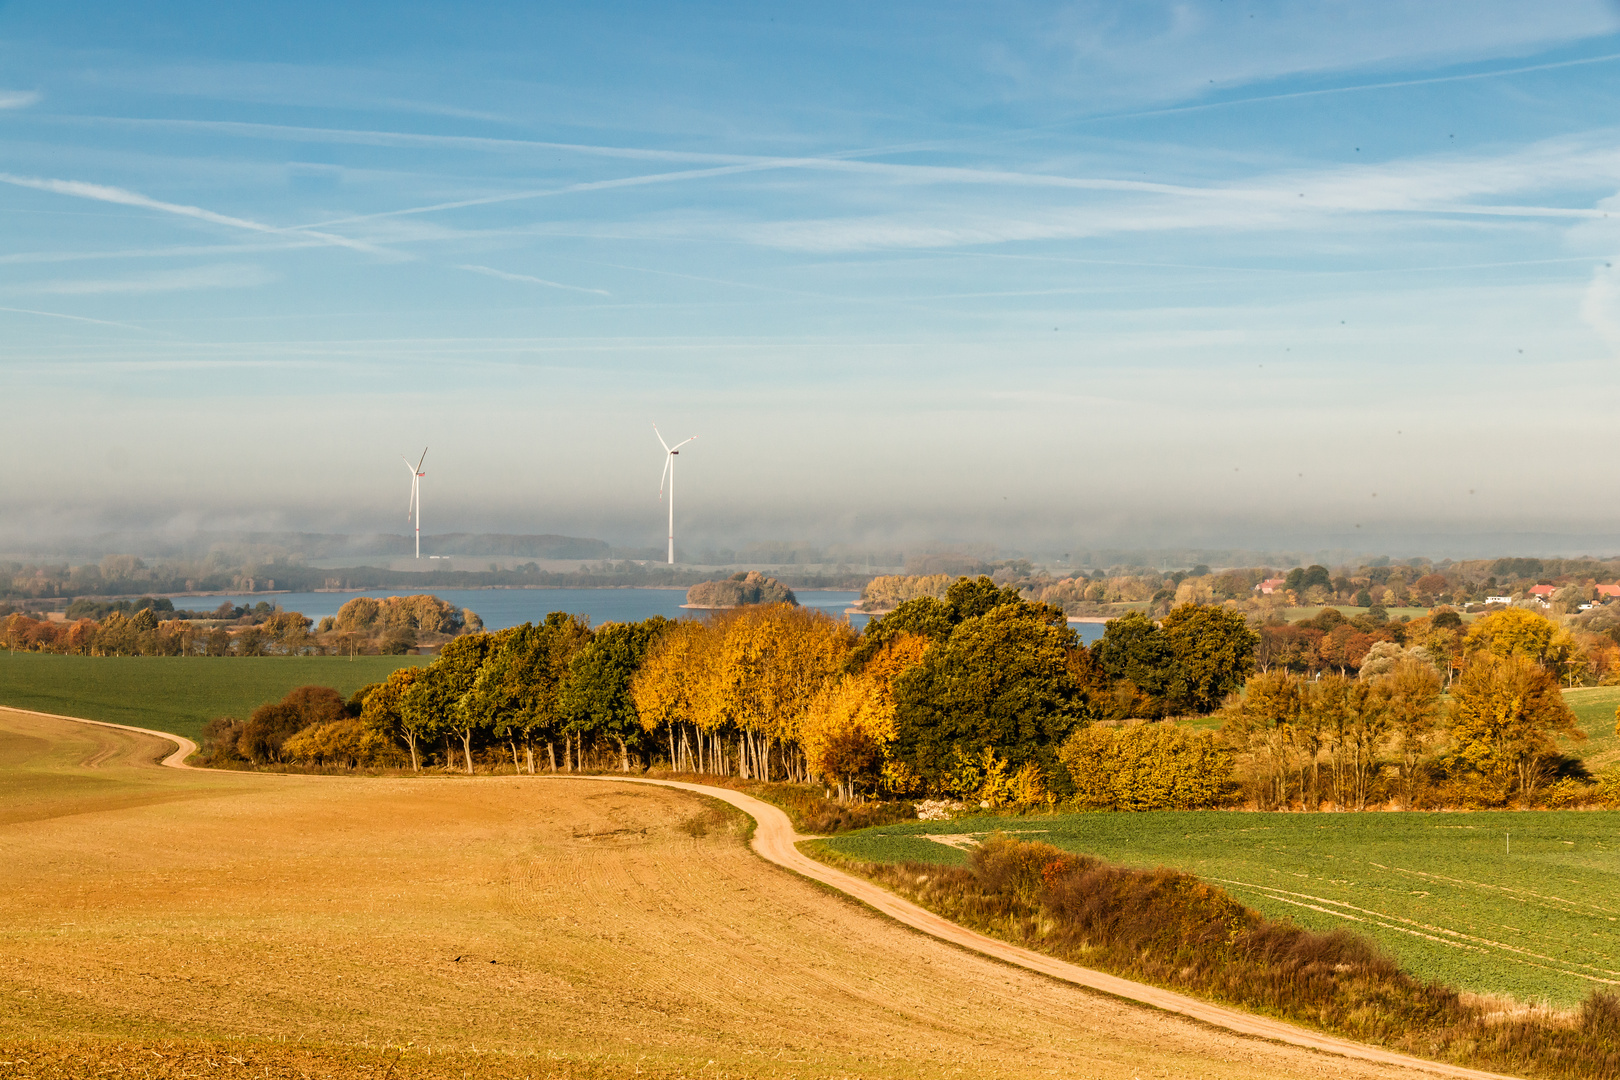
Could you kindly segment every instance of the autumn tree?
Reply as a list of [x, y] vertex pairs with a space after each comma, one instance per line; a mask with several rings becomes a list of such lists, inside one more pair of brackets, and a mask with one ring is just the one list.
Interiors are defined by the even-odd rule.
[[284, 758], [284, 743], [305, 728], [347, 717], [344, 699], [333, 689], [317, 686], [303, 686], [289, 692], [280, 702], [263, 705], [256, 709], [242, 727], [237, 746], [242, 756], [256, 763], [281, 762]]
[[1323, 736], [1330, 756], [1334, 785], [1334, 801], [1343, 809], [1365, 810], [1373, 794], [1374, 783], [1381, 767], [1379, 754], [1388, 726], [1388, 713], [1384, 706], [1384, 700], [1370, 682], [1332, 673], [1307, 686], [1301, 706]]
[[1516, 793], [1527, 802], [1533, 799], [1547, 766], [1558, 754], [1556, 738], [1584, 739], [1552, 673], [1523, 652], [1512, 651], [1502, 654], [1484, 652], [1470, 660], [1452, 687], [1451, 736], [1456, 755], [1483, 783], [1498, 802]]
[[667, 738], [670, 767], [678, 771], [697, 771], [690, 748], [695, 744], [700, 753], [706, 746], [702, 732], [714, 735], [715, 721], [722, 712], [713, 702], [721, 629], [695, 620], [683, 620], [668, 628], [655, 642], [631, 682], [631, 699], [643, 729], [651, 736]]
[[844, 801], [854, 798], [856, 781], [874, 779], [883, 766], [896, 736], [894, 682], [899, 676], [920, 662], [931, 641], [924, 636], [903, 634], [890, 638], [859, 672], [846, 674], [823, 689], [812, 702], [801, 726], [801, 739], [809, 771], [831, 781]]
[[1419, 766], [1437, 723], [1440, 711], [1441, 676], [1432, 664], [1415, 656], [1408, 656], [1387, 672], [1373, 680], [1382, 698], [1389, 724], [1396, 737], [1401, 755], [1401, 777], [1404, 803], [1407, 808], [1413, 807], [1416, 796]]
[[437, 734], [437, 729], [415, 714], [407, 718], [404, 707], [404, 699], [422, 669], [413, 667], [396, 669], [383, 682], [364, 697], [359, 718], [367, 728], [401, 743], [409, 753], [413, 771], [420, 772], [420, 744], [425, 739], [430, 739]]
[[1468, 629], [1463, 645], [1466, 658], [1486, 651], [1499, 658], [1514, 655], [1526, 657], [1560, 678], [1585, 672], [1585, 659], [1569, 631], [1540, 615], [1525, 608], [1510, 608], [1481, 617]]
[[781, 753], [784, 770], [792, 780], [806, 776], [803, 759], [792, 752], [798, 746], [800, 724], [818, 693], [834, 679], [850, 655], [856, 637], [848, 625], [819, 612], [783, 604], [744, 609], [717, 624], [722, 636], [714, 671], [715, 707], [720, 711], [706, 727], [711, 730], [727, 722], [742, 735], [742, 775], [769, 781], [774, 774], [772, 748]]
[[1285, 670], [1275, 669], [1249, 678], [1246, 693], [1240, 698], [1233, 694], [1224, 705], [1222, 732], [1230, 743], [1246, 749], [1259, 782], [1256, 795], [1262, 807], [1286, 806], [1290, 800], [1296, 747], [1295, 732], [1304, 699], [1304, 687], [1299, 677]]

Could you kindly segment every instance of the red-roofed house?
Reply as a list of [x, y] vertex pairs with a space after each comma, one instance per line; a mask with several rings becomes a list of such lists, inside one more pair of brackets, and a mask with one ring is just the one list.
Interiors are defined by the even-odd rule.
[[1535, 598], [1544, 603], [1548, 603], [1552, 595], [1556, 590], [1555, 586], [1543, 584], [1539, 584], [1531, 587], [1527, 590], [1527, 595]]
[[1287, 579], [1284, 577], [1277, 577], [1264, 580], [1254, 587], [1255, 589], [1263, 595], [1270, 595], [1284, 587]]

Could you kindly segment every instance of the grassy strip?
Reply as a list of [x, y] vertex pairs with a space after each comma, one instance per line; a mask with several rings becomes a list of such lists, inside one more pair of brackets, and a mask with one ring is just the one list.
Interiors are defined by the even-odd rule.
[[1620, 998], [1594, 990], [1576, 1013], [1502, 1012], [1436, 982], [1420, 983], [1367, 940], [1342, 930], [1320, 933], [1265, 918], [1217, 888], [1179, 871], [1133, 869], [996, 834], [972, 852], [966, 868], [922, 863], [880, 864], [851, 859], [822, 844], [807, 845], [816, 853], [966, 927], [1075, 963], [1413, 1054], [1476, 1068], [1533, 1076], [1607, 1079], [1620, 1077]]
[[828, 836], [860, 829], [915, 820], [915, 811], [909, 802], [878, 802], [846, 804], [828, 798], [824, 788], [817, 784], [769, 783], [732, 777], [720, 777], [707, 774], [678, 773], [655, 769], [643, 774], [648, 777], [721, 787], [747, 794], [776, 806], [787, 814], [797, 832], [808, 835]]
[[281, 699], [289, 690], [309, 684], [331, 686], [345, 696], [364, 685], [381, 680], [397, 668], [425, 663], [428, 658], [385, 656], [339, 657], [93, 657], [10, 651], [0, 655], [0, 705], [149, 728], [199, 739], [203, 724], [221, 714], [245, 717], [261, 704]]

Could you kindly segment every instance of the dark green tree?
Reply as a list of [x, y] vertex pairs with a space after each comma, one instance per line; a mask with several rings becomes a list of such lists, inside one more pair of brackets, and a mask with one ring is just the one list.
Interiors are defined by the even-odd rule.
[[470, 634], [454, 638], [443, 646], [438, 657], [422, 671], [404, 695], [401, 710], [407, 722], [425, 731], [435, 728], [453, 733], [462, 740], [465, 772], [473, 772], [471, 746], [474, 736], [483, 727], [479, 715], [463, 708], [463, 698], [471, 689], [490, 646], [491, 634]]
[[630, 694], [630, 683], [651, 645], [673, 622], [658, 615], [640, 623], [614, 623], [603, 626], [569, 663], [567, 677], [562, 686], [558, 702], [567, 733], [580, 738], [613, 739], [619, 746], [622, 770], [628, 771], [631, 744], [639, 745], [645, 734]]
[[1321, 565], [1314, 564], [1304, 570], [1301, 581], [1301, 587], [1307, 590], [1315, 585], [1331, 590], [1332, 582], [1329, 571]]
[[1172, 679], [1173, 655], [1168, 636], [1151, 618], [1140, 612], [1133, 611], [1106, 623], [1103, 637], [1091, 648], [1093, 658], [1111, 681], [1128, 680], [1139, 690], [1155, 698], [1163, 698]]
[[928, 650], [922, 662], [899, 677], [894, 684], [897, 737], [895, 755], [929, 791], [949, 791], [961, 786], [956, 779], [964, 767], [992, 753], [1013, 770], [1035, 760], [1054, 789], [1062, 791], [1067, 776], [1056, 759], [1056, 749], [1072, 730], [1089, 720], [1086, 700], [1070, 666], [1075, 637], [1065, 624], [1052, 622], [1045, 605], [1003, 603], [959, 623], [945, 642]]
[[1184, 604], [1171, 611], [1161, 623], [1171, 649], [1173, 666], [1167, 695], [1173, 707], [1206, 715], [1219, 707], [1226, 695], [1239, 689], [1253, 669], [1259, 637], [1239, 611], [1219, 606]]
[[976, 578], [961, 577], [947, 589], [945, 602], [952, 625], [958, 625], [968, 619], [983, 615], [997, 607], [1007, 605], [1019, 605], [1025, 602], [1016, 588], [1009, 587], [997, 587], [989, 577], [982, 575]]

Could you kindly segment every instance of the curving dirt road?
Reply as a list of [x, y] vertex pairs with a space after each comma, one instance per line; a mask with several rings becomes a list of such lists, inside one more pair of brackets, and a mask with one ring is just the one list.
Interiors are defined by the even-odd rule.
[[727, 802], [751, 816], [757, 824], [752, 847], [762, 858], [847, 894], [903, 924], [959, 946], [1047, 976], [1182, 1015], [1238, 1033], [1354, 1058], [1469, 1080], [1510, 1080], [1497, 1074], [1419, 1058], [1305, 1029], [1282, 1021], [1231, 1009], [1167, 990], [1075, 965], [974, 932], [901, 898], [878, 885], [830, 867], [803, 854], [796, 845], [801, 838], [782, 809], [737, 791], [692, 783], [623, 777], [582, 776], [558, 778], [648, 784], [684, 789]]
[[[1078, 966], [971, 931], [901, 898], [878, 885], [830, 867], [803, 854], [796, 845], [802, 839], [785, 813], [774, 805], [734, 790], [687, 782], [611, 776], [560, 776], [547, 779], [654, 785], [684, 790], [724, 801], [752, 817], [757, 824], [751, 847], [764, 860], [836, 889], [903, 924], [950, 943], [1053, 978], [1174, 1013], [1237, 1033], [1371, 1062], [1467, 1080], [1513, 1080], [1506, 1076], [1419, 1058], [1305, 1029], [1282, 1021], [1227, 1008], [1181, 994]], [[166, 767], [190, 769], [184, 760], [199, 748], [185, 737], [148, 729], [24, 710], [35, 715], [118, 729], [171, 741], [178, 748], [160, 761]]]
[[198, 752], [199, 746], [190, 739], [175, 734], [120, 724], [66, 716], [7, 706], [8, 711], [59, 720], [127, 731], [174, 743], [177, 749], [163, 758], [159, 763], [163, 766], [180, 769], [193, 769], [185, 760], [192, 754]]

